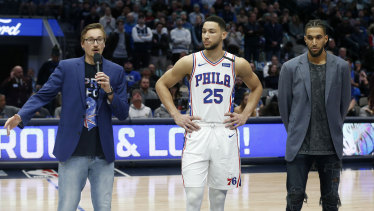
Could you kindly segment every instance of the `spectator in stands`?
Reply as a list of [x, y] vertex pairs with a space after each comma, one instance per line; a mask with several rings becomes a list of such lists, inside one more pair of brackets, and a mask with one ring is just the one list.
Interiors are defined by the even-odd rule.
[[61, 106], [60, 106], [56, 108], [54, 113], [54, 117], [56, 118], [60, 118], [61, 114]]
[[150, 84], [149, 79], [148, 77], [142, 77], [140, 81], [140, 90], [142, 97], [142, 103], [144, 103], [149, 99], [158, 99], [158, 96], [155, 91], [152, 90], [152, 88], [150, 88]]
[[[143, 69], [142, 73], [142, 77], [143, 77], [147, 76], [145, 77], [149, 78], [150, 82], [150, 86], [151, 88], [155, 88], [155, 85], [159, 78], [159, 77], [160, 76], [156, 75], [156, 70], [157, 72], [155, 65], [153, 64], [149, 64], [148, 67]], [[147, 73], [147, 75], [143, 74], [145, 73], [144, 71], [148, 72]]]
[[224, 8], [224, 6], [225, 0], [217, 0], [213, 5], [214, 11], [215, 9], [216, 14], [219, 14], [223, 12]]
[[80, 7], [79, 10], [80, 16], [79, 14], [80, 21], [76, 20], [73, 21], [79, 22], [79, 28], [80, 26], [79, 30], [81, 31], [81, 30], [84, 25], [84, 21], [90, 14], [90, 7], [91, 9], [90, 2], [88, 1], [84, 1], [83, 4], [83, 6], [79, 6], [83, 8], [81, 9]]
[[235, 95], [234, 102], [235, 105], [240, 105], [240, 104], [242, 101], [244, 94], [245, 93], [249, 90], [246, 86], [241, 78], [242, 77], [236, 77], [235, 80], [235, 84], [234, 91]]
[[274, 55], [271, 57], [271, 61], [266, 63], [265, 67], [263, 69], [264, 78], [268, 76], [269, 74], [269, 67], [271, 67], [271, 65], [277, 65], [279, 69], [280, 67], [281, 69], [282, 64], [279, 61], [278, 57]]
[[[180, 13], [180, 17], [183, 23], [182, 25], [184, 29], [185, 28], [187, 29], [191, 32], [192, 31], [192, 27], [193, 27], [192, 23], [190, 23], [188, 19], [187, 14], [185, 11], [183, 11]], [[196, 22], [196, 17], [195, 20]]]
[[304, 33], [304, 26], [299, 17], [297, 14], [294, 14], [292, 17], [291, 21], [289, 23], [289, 31], [291, 36], [296, 40], [298, 40], [303, 39]]
[[25, 103], [32, 93], [32, 83], [29, 79], [29, 78], [24, 77], [23, 72], [23, 68], [20, 66], [14, 66], [10, 73], [10, 76], [2, 82], [1, 87], [1, 93], [5, 94], [5, 95], [7, 99], [7, 104], [10, 105], [17, 107], [22, 107], [24, 103]]
[[343, 59], [346, 60], [347, 58], [347, 49], [344, 47], [340, 47], [339, 49], [338, 56]]
[[265, 45], [266, 57], [267, 61], [270, 61], [271, 57], [275, 54], [279, 59], [280, 57], [280, 44], [282, 43], [283, 35], [283, 30], [282, 26], [278, 22], [278, 16], [276, 13], [272, 13], [271, 16], [271, 22], [264, 25], [264, 33], [266, 41]]
[[195, 22], [192, 28], [191, 32], [194, 50], [197, 51], [203, 50], [203, 46], [201, 34], [202, 34], [202, 25], [203, 25], [202, 21], [202, 17], [199, 15], [197, 15], [195, 19]]
[[337, 46], [336, 47], [336, 43], [334, 39], [335, 38], [329, 38], [328, 46], [326, 48], [327, 51], [331, 51], [333, 54], [337, 56], [339, 52], [339, 50]]
[[350, 22], [348, 17], [343, 17], [342, 20], [343, 21], [339, 23], [336, 28], [337, 34], [337, 41], [340, 45], [344, 44], [348, 46], [349, 46], [352, 44], [349, 39], [346, 38], [350, 37], [348, 36], [354, 32], [354, 29]]
[[283, 63], [295, 57], [295, 54], [293, 50], [293, 45], [291, 41], [288, 41], [281, 50], [281, 63]]
[[43, 64], [39, 70], [37, 78], [36, 86], [36, 90], [39, 90], [47, 81], [50, 76], [58, 65], [60, 60], [60, 50], [56, 44], [52, 49], [51, 54], [51, 58]]
[[96, 10], [96, 6], [91, 6], [89, 15], [85, 16], [86, 17], [82, 20], [81, 25], [82, 30], [85, 26], [86, 26], [93, 23], [98, 23], [100, 21], [100, 17], [97, 12]]
[[244, 30], [244, 46], [245, 44], [244, 51], [244, 56], [247, 61], [259, 61], [259, 53], [260, 51], [259, 46], [260, 42], [261, 30], [260, 26], [257, 22], [256, 19], [257, 21], [256, 13], [250, 11], [249, 16], [249, 20], [248, 24], [245, 25]]
[[221, 13], [217, 14], [224, 19], [226, 23], [232, 22], [236, 22], [237, 20], [236, 21], [236, 16], [234, 12], [232, 11], [230, 3], [226, 1], [225, 3], [224, 1], [224, 9]]
[[[239, 114], [243, 112], [245, 107], [247, 103], [248, 97], [249, 99], [250, 92], [245, 92], [243, 95], [242, 100], [240, 104], [234, 108], [234, 112]], [[260, 99], [259, 104], [260, 106], [254, 110], [251, 114], [251, 117], [256, 117], [260, 114], [258, 114], [258, 109], [263, 106], [262, 105], [261, 101]]]
[[356, 60], [355, 63], [355, 72], [358, 73], [359, 88], [361, 93], [361, 97], [363, 96], [367, 97], [369, 93], [369, 82], [367, 74], [365, 69], [362, 68], [362, 65], [360, 60]]
[[155, 109], [154, 113], [154, 117], [157, 118], [171, 118], [171, 116], [163, 104], [161, 104], [159, 108]]
[[149, 107], [145, 106], [142, 102], [142, 97], [141, 92], [139, 89], [135, 89], [132, 91], [131, 106], [130, 104], [129, 115], [129, 119], [142, 118], [152, 118], [152, 111]]
[[125, 74], [127, 83], [128, 90], [128, 93], [131, 93], [131, 90], [135, 88], [140, 80], [141, 79], [141, 75], [138, 71], [134, 70], [133, 65], [131, 61], [127, 61], [124, 65]]
[[237, 56], [239, 56], [240, 48], [242, 40], [242, 36], [241, 32], [237, 31], [237, 26], [235, 23], [231, 22], [231, 23], [227, 25], [227, 36], [225, 40], [224, 41], [227, 51]]
[[156, 25], [156, 29], [154, 33], [153, 32], [152, 43], [152, 47], [150, 63], [155, 65], [157, 69], [162, 69], [164, 72], [168, 63], [167, 55], [168, 55], [170, 49], [169, 44], [169, 38], [167, 33], [162, 33], [162, 30], [164, 26], [160, 21]]
[[278, 96], [276, 95], [271, 96], [273, 97], [269, 97], [268, 102], [264, 105], [266, 106], [261, 107], [259, 111], [259, 116], [280, 116], [278, 104]]
[[132, 37], [134, 44], [133, 53], [133, 57], [134, 65], [136, 69], [148, 66], [152, 47], [152, 39], [153, 35], [151, 29], [145, 25], [145, 19], [144, 15], [140, 15], [138, 19], [138, 23], [132, 30]]
[[246, 10], [244, 8], [240, 8], [239, 13], [239, 15], [237, 17], [237, 23], [240, 24], [244, 25], [248, 24], [248, 16], [246, 14]]
[[196, 22], [195, 18], [196, 20], [196, 16], [200, 15], [202, 19], [202, 23], [203, 22], [205, 21], [205, 17], [203, 13], [200, 12], [200, 5], [197, 3], [196, 2], [193, 6], [193, 13], [192, 11], [189, 15], [189, 21], [190, 23], [194, 23]]
[[[111, 13], [111, 9], [109, 6], [105, 8], [105, 15], [100, 18], [99, 23], [103, 25], [105, 30], [105, 33], [108, 35], [113, 32], [116, 28], [116, 19], [114, 19]], [[124, 21], [121, 23], [124, 24]]]
[[264, 79], [265, 88], [270, 88], [274, 90], [276, 90], [278, 89], [279, 75], [280, 69], [277, 65], [273, 64], [269, 67], [268, 72], [269, 75], [266, 77]]
[[51, 116], [50, 112], [48, 111], [49, 110], [43, 107], [40, 107], [35, 113], [32, 117], [33, 118], [50, 118]]
[[32, 89], [34, 94], [37, 91], [36, 88], [37, 77], [35, 76], [35, 72], [33, 68], [29, 68], [27, 72], [26, 78], [27, 77], [28, 77], [32, 84]]
[[[56, 44], [52, 49], [51, 54], [51, 58], [43, 64], [39, 70], [36, 85], [36, 91], [37, 91], [46, 83], [50, 76], [58, 65], [60, 61], [60, 50], [59, 48]], [[49, 113], [53, 113], [55, 109], [55, 105], [53, 101], [52, 101], [43, 106], [47, 109]]]
[[116, 2], [115, 0], [115, 4], [114, 7], [113, 7], [111, 12], [113, 17], [116, 19], [121, 15], [122, 10], [124, 6], [124, 2], [121, 0], [117, 0]]
[[374, 82], [373, 84], [374, 79], [374, 75], [372, 75], [370, 79], [371, 79], [370, 82], [371, 82], [369, 86], [370, 87], [369, 89], [368, 100], [368, 104], [364, 106], [360, 109], [360, 113], [359, 116], [366, 117], [370, 117], [374, 116]]
[[14, 106], [6, 105], [6, 96], [2, 94], [0, 94], [0, 118], [9, 118], [16, 114], [17, 114], [20, 109]]
[[124, 27], [125, 29], [125, 33], [129, 34], [131, 38], [131, 42], [133, 45], [132, 35], [132, 31], [136, 24], [136, 22], [134, 18], [134, 14], [135, 13], [131, 12], [127, 14], [126, 18], [126, 22]]
[[188, 54], [189, 50], [189, 46], [191, 43], [191, 36], [190, 31], [182, 27], [183, 22], [179, 17], [176, 22], [177, 26], [177, 27], [173, 29], [170, 33], [172, 45], [172, 64], [175, 64], [176, 61], [183, 56]]
[[109, 34], [108, 38], [106, 42], [106, 48], [103, 53], [104, 57], [122, 66], [123, 65], [129, 60], [129, 53], [132, 52], [128, 50], [132, 48], [130, 48], [130, 35], [126, 34], [124, 30], [124, 23], [123, 19], [121, 17], [117, 18], [117, 27], [113, 33]]

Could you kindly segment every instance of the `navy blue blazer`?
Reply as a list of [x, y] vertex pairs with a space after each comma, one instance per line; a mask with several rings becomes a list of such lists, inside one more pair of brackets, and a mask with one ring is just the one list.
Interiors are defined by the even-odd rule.
[[[84, 122], [86, 107], [85, 80], [85, 57], [63, 60], [61, 61], [42, 88], [28, 100], [18, 113], [21, 117], [23, 124], [26, 125], [37, 110], [52, 100], [56, 96], [59, 91], [62, 95], [62, 104], [61, 115], [53, 153], [59, 161], [66, 161], [74, 152], [79, 141]], [[103, 58], [103, 72], [109, 76], [111, 85], [114, 91], [114, 96], [112, 102], [108, 105], [107, 96], [103, 89], [99, 90], [98, 106], [97, 113], [98, 111], [97, 121], [102, 148], [107, 162], [113, 162], [115, 158], [113, 132], [111, 120], [112, 114], [121, 120], [127, 119], [129, 107], [127, 101], [126, 81], [125, 72], [122, 67]]]

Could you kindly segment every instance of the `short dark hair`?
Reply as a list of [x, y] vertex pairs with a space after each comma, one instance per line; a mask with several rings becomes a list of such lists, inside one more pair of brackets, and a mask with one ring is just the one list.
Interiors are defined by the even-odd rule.
[[324, 22], [320, 19], [315, 19], [313, 20], [309, 20], [307, 24], [305, 26], [304, 33], [306, 34], [307, 29], [311, 28], [318, 27], [323, 29], [324, 34], [326, 34], [326, 26]]
[[206, 19], [204, 23], [207, 22], [215, 22], [220, 26], [221, 30], [226, 31], [226, 24], [224, 20], [221, 17], [213, 15], [211, 16], [210, 16], [207, 18]]

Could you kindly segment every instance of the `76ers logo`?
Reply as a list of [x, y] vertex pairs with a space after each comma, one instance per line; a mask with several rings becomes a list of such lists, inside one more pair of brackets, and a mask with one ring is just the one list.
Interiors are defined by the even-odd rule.
[[241, 186], [241, 179], [240, 178], [238, 179], [235, 177], [231, 178], [227, 178], [228, 183], [226, 184], [228, 185], [232, 185]]

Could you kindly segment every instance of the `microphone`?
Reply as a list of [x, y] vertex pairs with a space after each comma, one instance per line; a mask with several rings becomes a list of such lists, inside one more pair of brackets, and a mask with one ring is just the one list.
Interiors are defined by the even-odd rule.
[[102, 56], [98, 53], [95, 53], [94, 56], [94, 63], [96, 64], [97, 72], [100, 72], [100, 65], [101, 61], [102, 57], [101, 59]]

